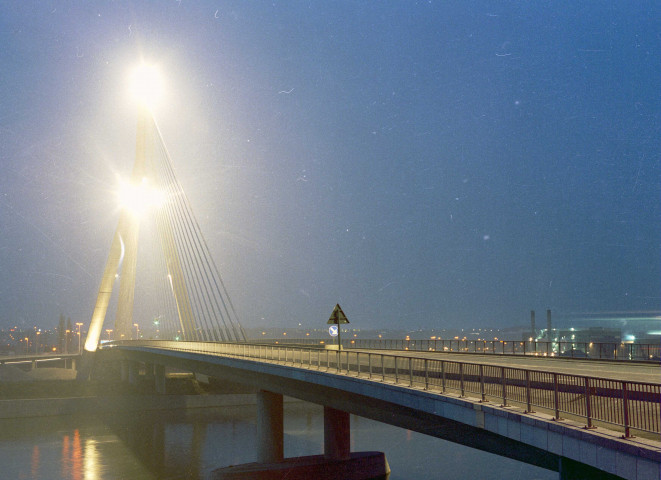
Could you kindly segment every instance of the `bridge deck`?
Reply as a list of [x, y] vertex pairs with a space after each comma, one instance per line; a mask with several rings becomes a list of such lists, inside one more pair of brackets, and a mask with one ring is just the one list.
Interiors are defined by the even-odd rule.
[[585, 375], [623, 381], [630, 381], [661, 384], [661, 366], [640, 363], [568, 359], [527, 356], [507, 356], [488, 354], [469, 354], [392, 350], [377, 350], [351, 349], [349, 351], [420, 358], [424, 358], [480, 364], [501, 366], [574, 375]]
[[[340, 355], [330, 350], [271, 345], [146, 341], [139, 345], [118, 342], [102, 354], [126, 360], [168, 365], [329, 406], [336, 409], [432, 435], [554, 470], [566, 459], [631, 480], [647, 480], [659, 477], [659, 386], [633, 382], [628, 374], [624, 385], [616, 380], [599, 380], [593, 377], [595, 362], [582, 362], [588, 370], [578, 377], [567, 374], [563, 379], [539, 370], [544, 363], [558, 371], [560, 362], [549, 360], [535, 366], [538, 371], [524, 370], [521, 364], [512, 365], [516, 370], [486, 364], [478, 369], [469, 363], [477, 356], [388, 350], [381, 354], [373, 350], [343, 350]], [[482, 357], [483, 361], [502, 362], [503, 358]]]

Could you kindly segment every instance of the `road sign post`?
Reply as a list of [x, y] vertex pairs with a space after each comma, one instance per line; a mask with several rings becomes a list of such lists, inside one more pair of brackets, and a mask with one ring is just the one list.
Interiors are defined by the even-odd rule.
[[[338, 352], [341, 351], [341, 324], [348, 324], [349, 322], [346, 316], [339, 305], [340, 304], [336, 304], [336, 305], [327, 323], [327, 324], [332, 325], [337, 325], [338, 348]], [[332, 326], [329, 330], [329, 333], [332, 337]]]

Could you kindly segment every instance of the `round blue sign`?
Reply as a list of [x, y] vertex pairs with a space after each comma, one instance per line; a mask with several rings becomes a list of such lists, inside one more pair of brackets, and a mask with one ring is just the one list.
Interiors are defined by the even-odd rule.
[[329, 335], [333, 337], [338, 336], [338, 326], [336, 325], [331, 325], [329, 328]]

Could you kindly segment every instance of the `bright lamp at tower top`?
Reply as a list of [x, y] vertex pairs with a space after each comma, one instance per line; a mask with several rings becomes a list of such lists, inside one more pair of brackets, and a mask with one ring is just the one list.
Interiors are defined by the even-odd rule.
[[130, 82], [132, 96], [138, 101], [149, 107], [153, 107], [155, 103], [161, 96], [163, 92], [163, 78], [157, 66], [150, 64], [142, 63], [131, 71]]

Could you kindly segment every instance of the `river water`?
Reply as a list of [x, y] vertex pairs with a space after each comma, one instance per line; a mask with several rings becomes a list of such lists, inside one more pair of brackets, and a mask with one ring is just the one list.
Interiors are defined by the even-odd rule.
[[[138, 415], [81, 415], [39, 418], [0, 420], [0, 479], [76, 480], [208, 478], [211, 471], [219, 467], [255, 461], [255, 406], [233, 406], [215, 409], [180, 411], [143, 412]], [[392, 470], [389, 480], [412, 479], [510, 479], [557, 479], [556, 473], [417, 433], [358, 417], [351, 416], [351, 447], [353, 451], [369, 450], [384, 451]], [[285, 456], [294, 456], [318, 454], [323, 452], [323, 411], [321, 407], [299, 402], [285, 404]]]

